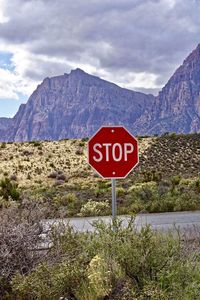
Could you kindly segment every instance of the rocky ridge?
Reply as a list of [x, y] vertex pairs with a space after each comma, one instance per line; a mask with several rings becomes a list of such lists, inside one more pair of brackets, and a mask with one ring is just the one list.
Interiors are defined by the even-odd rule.
[[161, 134], [165, 132], [187, 133], [200, 132], [200, 43], [195, 50], [184, 60], [183, 64], [179, 67], [159, 94], [155, 99], [152, 107], [148, 107], [145, 113], [136, 123], [136, 130], [140, 132], [140, 134]]

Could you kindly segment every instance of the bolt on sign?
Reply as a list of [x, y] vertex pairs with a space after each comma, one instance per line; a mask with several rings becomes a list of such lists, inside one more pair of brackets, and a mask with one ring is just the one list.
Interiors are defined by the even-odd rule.
[[112, 204], [113, 220], [116, 216], [116, 204], [115, 179], [124, 178], [136, 167], [139, 162], [138, 147], [138, 142], [136, 138], [130, 134], [130, 132], [125, 128], [121, 126], [102, 126], [96, 133], [88, 142], [88, 162], [96, 171], [102, 178], [112, 179]]

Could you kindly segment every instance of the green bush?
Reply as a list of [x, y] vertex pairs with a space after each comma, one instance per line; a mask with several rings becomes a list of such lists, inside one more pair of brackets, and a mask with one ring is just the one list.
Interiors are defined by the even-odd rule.
[[60, 195], [55, 197], [53, 200], [54, 203], [58, 206], [66, 206], [70, 208], [74, 208], [75, 205], [78, 199], [77, 200], [76, 194], [72, 193], [67, 193], [67, 194], [60, 196]]
[[116, 221], [114, 231], [111, 223], [109, 226], [102, 222], [94, 224], [96, 230], [92, 233], [80, 233], [76, 232], [70, 227], [51, 228], [51, 232], [52, 248], [48, 251], [47, 255], [43, 256], [43, 261], [26, 274], [19, 272], [13, 275], [9, 289], [7, 289], [7, 299], [18, 299], [22, 300], [31, 299], [56, 300], [61, 298], [68, 299], [86, 300], [107, 299], [126, 300], [137, 299], [144, 300], [148, 299], [157, 300], [161, 299], [188, 300], [199, 300], [200, 276], [199, 270], [200, 266], [200, 251], [197, 245], [194, 252], [186, 251], [185, 245], [181, 242], [181, 237], [170, 234], [164, 234], [153, 232], [149, 226], [143, 228], [139, 231], [135, 229], [134, 220], [130, 220], [126, 229], [121, 221]]
[[11, 199], [16, 201], [20, 200], [20, 194], [18, 190], [18, 186], [16, 182], [12, 182], [10, 179], [6, 178], [0, 181], [0, 196], [2, 196], [5, 200], [9, 200], [11, 197]]
[[31, 299], [56, 300], [63, 296], [66, 299], [74, 294], [83, 278], [84, 272], [83, 268], [80, 267], [76, 260], [74, 261], [63, 261], [59, 264], [52, 266], [46, 264], [42, 264], [37, 267], [29, 276], [16, 275], [13, 281], [13, 287], [14, 293], [18, 295], [18, 299]]
[[4, 142], [2, 142], [0, 148], [1, 149], [5, 149], [6, 147], [6, 143]]
[[89, 216], [100, 215], [107, 214], [109, 208], [109, 204], [108, 201], [100, 202], [90, 200], [82, 206], [80, 211], [79, 216]]
[[177, 186], [178, 186], [181, 181], [181, 176], [180, 175], [176, 175], [176, 176], [171, 177], [172, 189], [173, 189]]
[[143, 211], [152, 212], [162, 212], [179, 211], [196, 210], [200, 210], [200, 201], [199, 184], [199, 180], [197, 177], [195, 180], [183, 179], [179, 176], [175, 176], [167, 180], [163, 180], [159, 182], [155, 183], [155, 182], [138, 183], [130, 187], [127, 194], [122, 204], [118, 206], [118, 210], [119, 214], [129, 214], [133, 212], [136, 213]]

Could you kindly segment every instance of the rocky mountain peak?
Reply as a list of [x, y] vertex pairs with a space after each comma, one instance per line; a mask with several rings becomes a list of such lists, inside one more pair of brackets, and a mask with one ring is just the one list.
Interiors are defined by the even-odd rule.
[[183, 65], [190, 63], [192, 63], [193, 61], [193, 63], [198, 61], [199, 63], [200, 57], [200, 42], [197, 46], [189, 55], [183, 62]]
[[77, 69], [71, 70], [70, 74], [80, 75], [84, 75], [87, 74], [85, 71], [79, 68], [75, 68]]
[[156, 98], [153, 106], [142, 116], [142, 120], [138, 120], [137, 128], [142, 126], [142, 133], [154, 134], [155, 133], [160, 134], [166, 132], [200, 132], [200, 43], [194, 51], [185, 59], [183, 63], [175, 72]]

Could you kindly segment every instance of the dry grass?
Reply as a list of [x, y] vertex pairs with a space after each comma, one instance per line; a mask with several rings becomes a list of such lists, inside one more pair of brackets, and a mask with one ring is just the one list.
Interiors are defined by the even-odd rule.
[[[85, 179], [87, 176], [87, 183], [94, 180], [94, 172], [87, 162], [87, 142], [79, 140], [61, 140], [63, 141], [50, 142], [50, 141], [27, 143], [7, 143], [6, 146], [0, 149], [0, 178], [7, 176], [9, 177], [15, 175], [19, 184], [19, 186], [28, 188], [37, 185], [47, 186], [52, 185], [53, 179], [48, 177], [51, 173], [56, 172], [63, 173], [65, 176], [68, 184], [87, 184]], [[139, 140], [140, 157], [144, 151], [154, 143], [155, 138], [146, 138]]]

